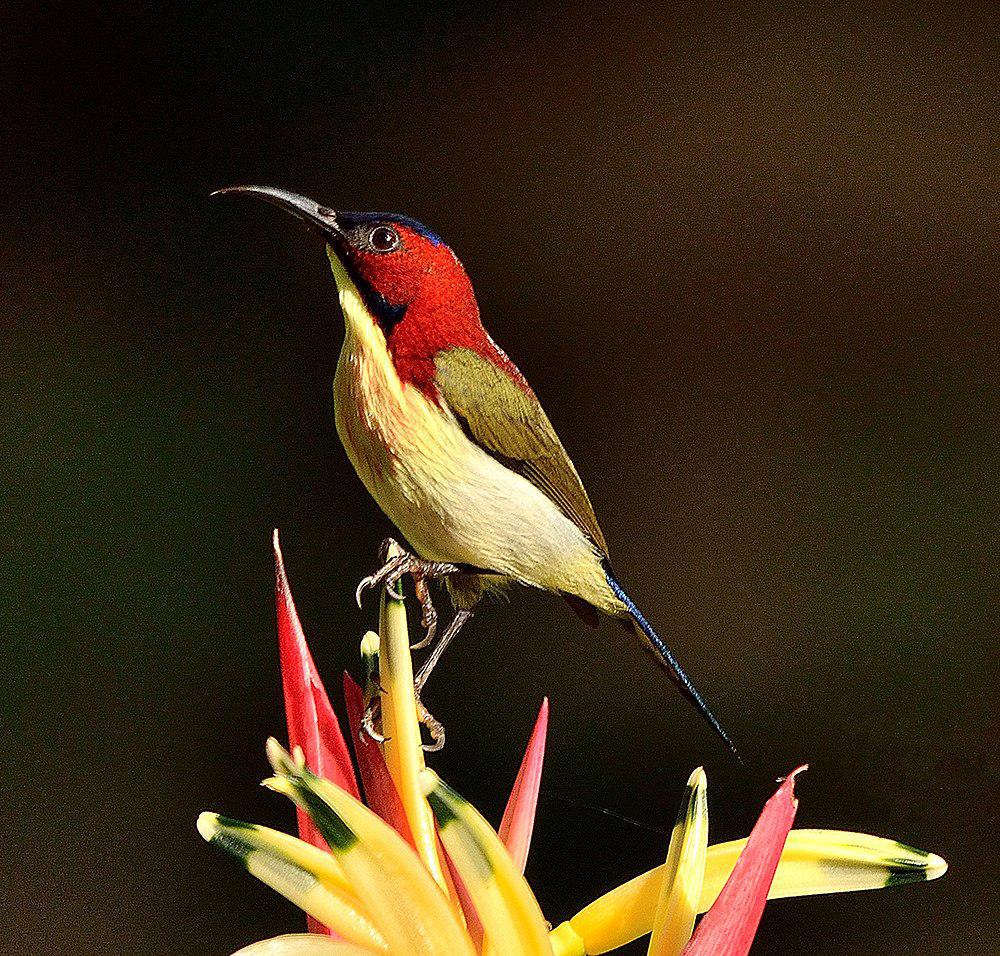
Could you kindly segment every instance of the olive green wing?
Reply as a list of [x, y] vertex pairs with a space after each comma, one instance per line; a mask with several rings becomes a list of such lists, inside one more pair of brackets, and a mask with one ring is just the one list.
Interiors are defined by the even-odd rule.
[[443, 400], [459, 420], [470, 439], [506, 466], [528, 480], [547, 496], [606, 555], [607, 547], [589, 499], [576, 470], [533, 392], [522, 386], [502, 367], [469, 349], [453, 348], [439, 352], [435, 360], [436, 370], [435, 382]]

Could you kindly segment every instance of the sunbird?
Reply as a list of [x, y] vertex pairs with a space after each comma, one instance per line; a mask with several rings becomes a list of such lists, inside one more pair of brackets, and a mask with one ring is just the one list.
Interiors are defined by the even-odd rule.
[[[515, 583], [560, 594], [591, 625], [600, 611], [637, 630], [683, 694], [735, 754], [732, 741], [667, 646], [624, 589], [611, 568], [606, 541], [580, 477], [528, 382], [483, 327], [471, 280], [455, 253], [431, 230], [408, 216], [387, 213], [335, 211], [301, 195], [274, 187], [240, 185], [217, 191], [257, 195], [305, 222], [323, 238], [337, 288], [346, 331], [333, 385], [337, 432], [360, 479], [415, 552], [395, 553], [360, 586], [393, 583], [405, 573], [414, 576], [431, 642], [435, 619], [426, 584], [428, 578], [444, 578], [456, 613], [416, 677], [418, 695], [437, 659], [485, 595]], [[427, 723], [438, 745], [444, 740], [440, 726], [427, 714]]]

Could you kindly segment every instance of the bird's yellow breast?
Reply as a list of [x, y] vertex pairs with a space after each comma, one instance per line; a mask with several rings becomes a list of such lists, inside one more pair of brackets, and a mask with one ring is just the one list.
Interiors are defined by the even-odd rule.
[[337, 276], [341, 304], [345, 318], [346, 334], [334, 381], [335, 414], [338, 433], [358, 474], [373, 497], [422, 557], [474, 564], [472, 557], [448, 529], [454, 524], [454, 513], [462, 508], [461, 488], [470, 444], [452, 414], [428, 399], [420, 390], [400, 381], [381, 330], [367, 310], [357, 290], [346, 276]]

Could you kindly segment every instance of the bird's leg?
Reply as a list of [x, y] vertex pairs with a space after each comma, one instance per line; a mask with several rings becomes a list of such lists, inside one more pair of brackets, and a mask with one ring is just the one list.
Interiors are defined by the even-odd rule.
[[458, 610], [417, 673], [414, 683], [415, 692], [419, 695], [431, 673], [438, 662], [444, 651], [463, 626], [473, 615], [473, 610]]
[[[416, 649], [425, 647], [433, 641], [437, 630], [437, 614], [432, 602], [428, 583], [430, 579], [458, 573], [460, 569], [455, 565], [446, 562], [428, 561], [406, 551], [391, 537], [383, 541], [379, 552], [380, 568], [375, 573], [364, 578], [357, 587], [356, 599], [360, 607], [364, 591], [371, 587], [393, 588], [404, 575], [409, 574], [413, 577], [416, 595], [422, 607], [421, 621], [425, 631], [424, 638], [412, 646]], [[361, 732], [381, 743], [386, 739], [376, 727], [380, 711], [380, 698], [376, 695], [367, 701], [361, 724]], [[420, 702], [415, 681], [419, 717], [434, 738], [433, 749], [440, 749], [444, 740], [443, 728], [426, 710]], [[453, 621], [438, 644], [446, 645], [460, 626]], [[445, 647], [435, 648], [430, 657], [431, 667], [424, 666], [420, 673], [429, 672]]]
[[425, 751], [434, 752], [442, 749], [445, 742], [445, 733], [443, 725], [429, 712], [422, 702], [421, 693], [430, 675], [444, 651], [462, 627], [473, 615], [473, 610], [459, 610], [440, 637], [414, 679], [414, 690], [419, 720], [427, 729], [432, 739], [433, 743], [422, 745]]

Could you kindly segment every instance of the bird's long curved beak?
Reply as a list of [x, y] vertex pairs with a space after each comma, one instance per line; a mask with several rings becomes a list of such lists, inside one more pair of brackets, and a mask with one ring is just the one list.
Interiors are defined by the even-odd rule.
[[214, 191], [211, 196], [230, 194], [242, 194], [255, 195], [291, 214], [319, 232], [329, 243], [343, 238], [343, 233], [339, 225], [334, 211], [304, 196], [289, 191], [274, 187], [250, 185], [237, 185]]

